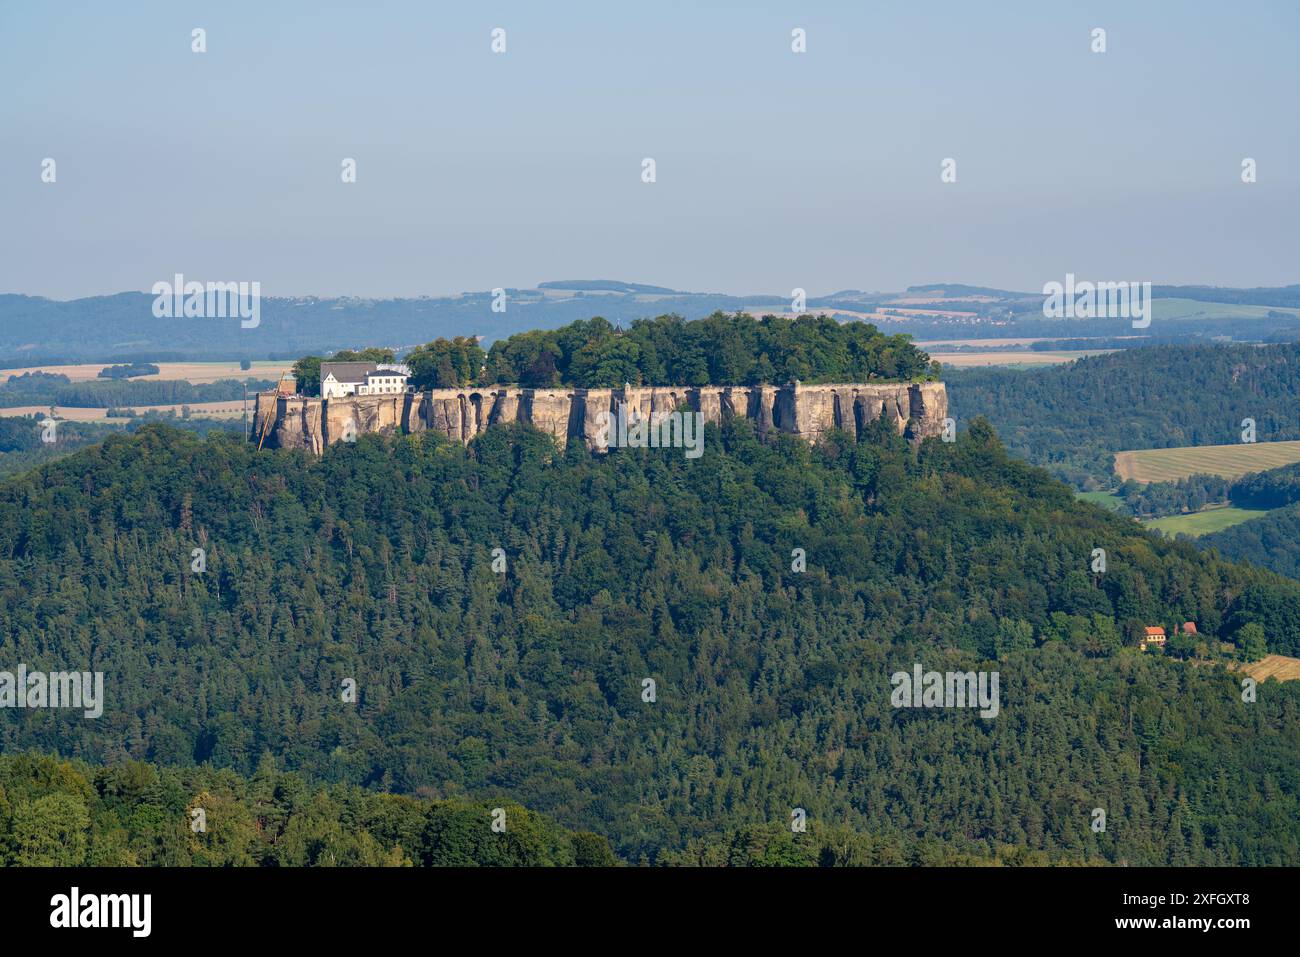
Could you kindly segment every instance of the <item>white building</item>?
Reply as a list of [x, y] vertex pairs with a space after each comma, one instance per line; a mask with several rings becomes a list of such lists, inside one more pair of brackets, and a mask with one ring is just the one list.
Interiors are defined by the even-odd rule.
[[405, 365], [367, 362], [322, 362], [321, 367], [321, 397], [327, 399], [349, 395], [377, 395], [401, 393], [407, 391], [410, 371]]

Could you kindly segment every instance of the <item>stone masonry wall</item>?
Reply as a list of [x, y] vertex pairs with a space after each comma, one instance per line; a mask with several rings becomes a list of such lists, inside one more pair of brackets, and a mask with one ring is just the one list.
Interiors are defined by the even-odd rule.
[[677, 387], [649, 386], [612, 389], [535, 389], [505, 386], [435, 390], [391, 395], [342, 397], [329, 400], [259, 393], [252, 433], [259, 436], [265, 416], [273, 418], [265, 443], [269, 447], [306, 449], [318, 455], [329, 445], [344, 439], [350, 431], [388, 433], [433, 430], [464, 444], [495, 423], [523, 421], [553, 436], [562, 448], [571, 439], [580, 439], [591, 449], [602, 451], [597, 441], [599, 411], [615, 415], [620, 402], [647, 418], [684, 406], [701, 413], [706, 424], [741, 415], [754, 421], [759, 433], [780, 432], [816, 442], [827, 429], [837, 428], [856, 434], [869, 422], [883, 415], [913, 442], [941, 433], [948, 411], [945, 385], [939, 381], [921, 384], [893, 383]]

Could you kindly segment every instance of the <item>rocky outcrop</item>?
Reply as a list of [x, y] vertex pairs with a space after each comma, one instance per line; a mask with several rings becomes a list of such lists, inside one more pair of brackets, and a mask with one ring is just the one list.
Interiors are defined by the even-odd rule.
[[590, 450], [605, 451], [600, 442], [602, 411], [616, 418], [620, 404], [627, 405], [629, 417], [652, 420], [681, 408], [700, 413], [704, 422], [717, 424], [736, 416], [751, 419], [760, 433], [786, 433], [816, 443], [827, 430], [840, 429], [856, 435], [870, 422], [883, 416], [912, 441], [940, 434], [949, 411], [944, 383], [804, 384], [795, 382], [785, 386], [649, 386], [614, 389], [533, 389], [505, 386], [435, 390], [380, 396], [349, 396], [327, 400], [262, 392], [257, 398], [253, 435], [260, 436], [266, 417], [271, 419], [265, 446], [306, 449], [320, 455], [327, 446], [355, 434], [435, 431], [464, 444], [497, 423], [525, 422], [553, 436], [562, 448], [571, 438], [581, 440]]

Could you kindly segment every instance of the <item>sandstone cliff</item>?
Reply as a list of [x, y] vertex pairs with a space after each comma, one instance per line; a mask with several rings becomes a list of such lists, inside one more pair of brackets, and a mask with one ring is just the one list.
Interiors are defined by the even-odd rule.
[[825, 431], [836, 427], [856, 435], [865, 424], [884, 415], [903, 434], [913, 441], [941, 433], [948, 410], [944, 383], [838, 384], [804, 385], [796, 382], [785, 386], [630, 387], [625, 389], [534, 389], [504, 386], [435, 390], [382, 396], [350, 396], [326, 400], [266, 392], [258, 395], [252, 435], [259, 436], [267, 417], [271, 418], [266, 447], [303, 448], [320, 455], [326, 446], [365, 432], [418, 432], [428, 429], [465, 443], [496, 423], [525, 422], [555, 437], [561, 448], [572, 438], [582, 440], [590, 450], [604, 451], [598, 440], [600, 411], [615, 415], [622, 402], [646, 420], [681, 407], [700, 412], [706, 424], [737, 416], [753, 420], [760, 433], [781, 432], [816, 442]]

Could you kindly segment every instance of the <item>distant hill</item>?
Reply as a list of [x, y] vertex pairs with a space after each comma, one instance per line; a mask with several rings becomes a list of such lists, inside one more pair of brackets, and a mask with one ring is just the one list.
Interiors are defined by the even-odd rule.
[[478, 335], [485, 346], [515, 333], [533, 329], [554, 329], [598, 314], [616, 325], [670, 313], [697, 320], [718, 311], [779, 312], [789, 304], [775, 297], [738, 297], [715, 294], [678, 293], [662, 287], [604, 281], [547, 283], [537, 289], [508, 289], [505, 312], [493, 312], [494, 297], [489, 290], [439, 298], [389, 299], [262, 298], [260, 325], [245, 330], [236, 319], [157, 318], [152, 314], [153, 295], [135, 292], [65, 301], [10, 294], [0, 295], [0, 368], [79, 362], [177, 361], [211, 359], [293, 359], [305, 354], [326, 354], [374, 344], [401, 350], [442, 337]]
[[946, 370], [951, 412], [960, 422], [987, 415], [1014, 454], [1046, 468], [1082, 489], [1118, 484], [1112, 469], [1114, 454], [1125, 450], [1219, 445], [1240, 442], [1242, 419], [1254, 419], [1258, 442], [1300, 440], [1300, 344], [1267, 346], [1233, 345], [1156, 346], [1085, 358], [1067, 365], [1032, 371], [1005, 369]]
[[[1247, 288], [1194, 285], [1185, 286], [1152, 284], [1153, 298], [1182, 298], [1208, 302], [1294, 308], [1300, 308], [1300, 284], [1277, 287], [1261, 287]], [[931, 283], [909, 286], [906, 290], [907, 295], [926, 294], [941, 295], [947, 298], [962, 298], [976, 296], [989, 297], [1001, 300], [1011, 300], [1042, 297], [1040, 291], [1022, 292], [956, 283]]]
[[1153, 285], [1152, 296], [1158, 298], [1179, 298], [1222, 303], [1245, 304], [1292, 308], [1300, 308], [1300, 284], [1281, 287], [1260, 287], [1245, 289], [1241, 288], [1202, 286], [1175, 286]]
[[623, 282], [610, 280], [569, 280], [567, 281], [552, 281], [537, 284], [539, 289], [573, 290], [586, 291], [610, 291], [631, 294], [673, 294], [677, 291], [666, 287]]
[[936, 283], [910, 286], [905, 290], [909, 295], [920, 294], [931, 294], [942, 295], [949, 298], [962, 298], [972, 296], [980, 296], [1001, 299], [1018, 299], [1030, 297], [1039, 297], [1040, 293], [1017, 292], [988, 287], [974, 286], [957, 283]]
[[[697, 320], [718, 311], [790, 314], [788, 294], [734, 295], [676, 290], [663, 286], [605, 279], [547, 281], [534, 288], [507, 288], [504, 311], [494, 311], [492, 291], [472, 291], [453, 296], [394, 299], [358, 298], [262, 298], [259, 326], [246, 329], [235, 319], [155, 318], [151, 293], [129, 292], [64, 301], [16, 294], [0, 294], [0, 368], [94, 361], [102, 362], [287, 359], [377, 344], [400, 351], [441, 337], [480, 336], [485, 347], [512, 334], [535, 329], [554, 329], [599, 315], [617, 326], [670, 313]], [[1270, 289], [1222, 289], [1210, 287], [1154, 287], [1156, 319], [1138, 340], [1128, 320], [1057, 320], [1043, 317], [1039, 294], [971, 285], [938, 283], [910, 286], [904, 293], [845, 290], [807, 298], [807, 311], [835, 313], [843, 322], [869, 318], [883, 333], [935, 339], [1128, 337], [1129, 341], [1210, 341], [1218, 336], [1243, 341], [1292, 341], [1300, 338], [1299, 285]], [[927, 296], [946, 299], [945, 308], [963, 315], [927, 314], [923, 305], [914, 314], [890, 301]], [[895, 314], [880, 316], [882, 305]]]

